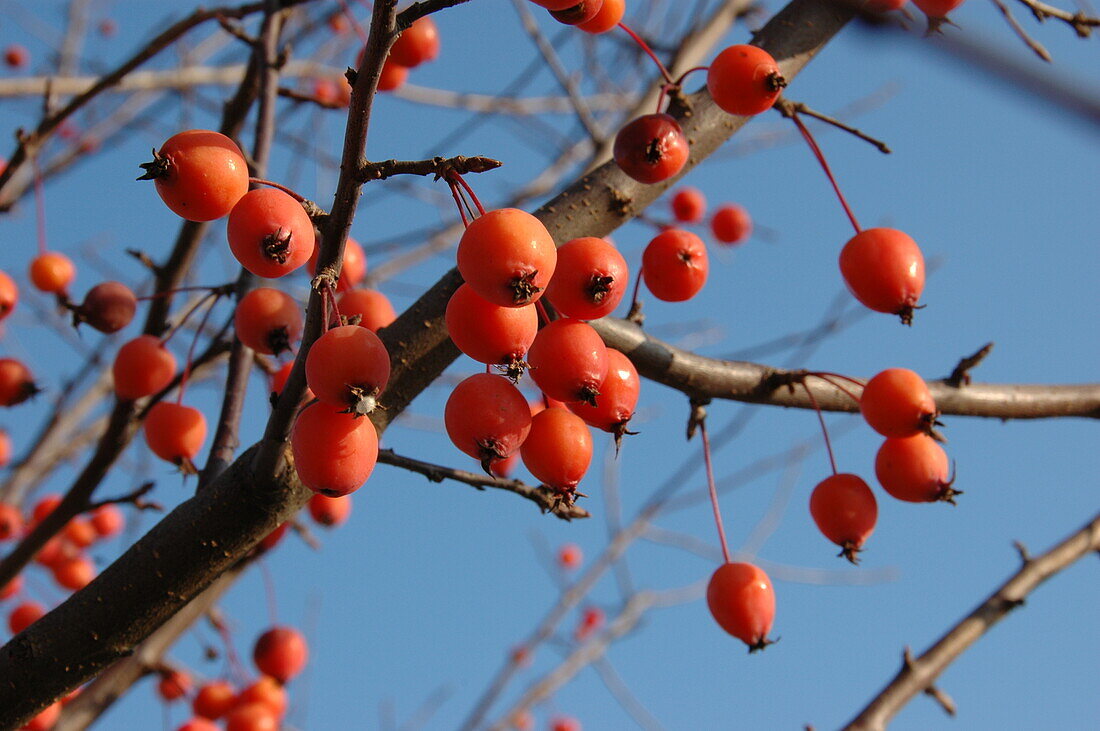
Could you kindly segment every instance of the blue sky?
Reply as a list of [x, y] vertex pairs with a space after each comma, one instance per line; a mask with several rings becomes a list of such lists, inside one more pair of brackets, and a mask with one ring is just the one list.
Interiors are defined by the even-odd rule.
[[[878, 491], [880, 521], [859, 569], [854, 569], [817, 533], [806, 508], [811, 488], [829, 472], [813, 413], [715, 402], [709, 409], [713, 434], [751, 413], [745, 427], [716, 453], [718, 479], [808, 439], [814, 448], [803, 461], [767, 473], [721, 498], [729, 539], [776, 567], [778, 645], [752, 657], [716, 627], [701, 600], [649, 612], [635, 631], [612, 647], [607, 658], [630, 690], [667, 729], [834, 727], [848, 720], [897, 670], [903, 645], [922, 650], [1016, 569], [1013, 539], [1041, 551], [1091, 518], [1096, 509], [1096, 425], [1082, 420], [1012, 422], [947, 417], [948, 448], [964, 492], [958, 506], [898, 504], [876, 487], [872, 464], [880, 439], [854, 417], [830, 416], [840, 468], [862, 474]], [[862, 105], [852, 123], [890, 144], [892, 155], [809, 121], [861, 223], [907, 230], [935, 265], [912, 329], [885, 315], [861, 317], [807, 355], [778, 352], [759, 357], [765, 363], [867, 376], [896, 365], [941, 378], [964, 356], [990, 340], [997, 346], [974, 377], [989, 382], [1067, 383], [1097, 381], [1097, 166], [1100, 142], [1095, 126], [947, 54], [932, 41], [847, 28], [792, 85], [787, 94], [827, 113]], [[387, 717], [404, 723], [437, 691], [446, 695], [427, 728], [457, 727], [510, 649], [527, 635], [559, 595], [559, 580], [546, 559], [563, 542], [577, 542], [590, 560], [606, 548], [609, 482], [616, 481], [626, 521], [681, 464], [691, 465], [682, 493], [704, 487], [699, 443], [684, 443], [685, 399], [660, 385], [645, 383], [636, 421], [640, 435], [629, 437], [618, 460], [607, 460], [607, 435], [596, 434], [597, 456], [582, 487], [594, 519], [565, 525], [509, 494], [481, 493], [380, 466], [359, 493], [348, 525], [322, 535], [319, 553], [290, 536], [264, 563], [273, 577], [278, 618], [308, 633], [312, 660], [306, 676], [291, 685], [291, 724], [305, 729], [388, 728]], [[810, 153], [779, 115], [764, 114], [685, 180], [716, 202], [737, 201], [774, 235], [728, 251], [711, 245], [711, 279], [696, 300], [675, 305], [646, 300], [647, 328], [654, 334], [708, 355], [721, 357], [818, 323], [843, 289], [835, 259], [851, 228]], [[894, 729], [1090, 728], [1100, 724], [1091, 669], [1100, 650], [1095, 563], [1087, 560], [1054, 578], [946, 672], [941, 685], [960, 705], [955, 723], [928, 699], [916, 698], [897, 718]], [[132, 181], [150, 149], [186, 126], [210, 126], [224, 89], [205, 88], [185, 115], [174, 102], [161, 101], [130, 135], [46, 185], [49, 243], [79, 260], [78, 293], [105, 277], [135, 279], [140, 271], [122, 249], [140, 247], [156, 257], [169, 250], [178, 222], [147, 186]], [[372, 159], [482, 153], [506, 161], [503, 168], [470, 181], [489, 206], [541, 171], [561, 140], [583, 134], [571, 114], [533, 120], [488, 119], [465, 131], [460, 142], [438, 143], [470, 115], [386, 97], [377, 106], [367, 149]], [[413, 72], [411, 83], [430, 88], [491, 94], [505, 88], [536, 54], [508, 1], [479, 0], [437, 16], [444, 40], [441, 60]], [[1037, 27], [1021, 6], [1016, 14], [1056, 58], [1046, 67], [1014, 37], [993, 6], [973, 1], [959, 10], [947, 34], [998, 48], [1025, 67], [1100, 98], [1095, 76], [1097, 45], [1052, 22]], [[368, 248], [372, 269], [395, 254], [379, 243], [454, 216], [439, 185], [416, 179], [411, 197], [393, 183], [370, 184], [351, 232]], [[32, 327], [49, 302], [27, 291], [1, 342], [1, 354], [24, 358], [53, 393], [81, 359], [68, 340]], [[383, 446], [444, 465], [471, 467], [441, 431], [446, 383], [426, 391], [384, 436]], [[632, 728], [632, 720], [590, 667], [535, 711], [540, 729], [557, 713], [575, 715], [587, 729]], [[717, 562], [668, 545], [639, 540], [626, 555], [634, 586], [659, 590], [690, 586], [709, 576]], [[115, 39], [90, 38], [81, 61], [89, 74], [125, 58], [163, 17], [159, 3], [115, 2], [96, 6], [120, 23]], [[270, 620], [263, 572], [252, 569], [223, 603], [238, 648], [245, 652]], [[157, 481], [156, 498], [171, 506], [193, 489], [136, 442], [101, 491], [121, 493], [148, 471]], [[49, 38], [26, 40], [24, 34], [61, 23], [60, 5], [5, 2], [0, 44], [20, 40], [32, 50], [32, 71], [43, 71]], [[539, 12], [541, 27], [557, 41], [566, 68], [591, 78], [618, 69], [615, 40], [574, 38]], [[326, 206], [336, 174], [283, 144], [275, 153], [271, 175]], [[7, 218], [0, 267], [22, 278], [36, 240], [30, 198]], [[379, 285], [400, 311], [454, 263], [450, 249]], [[336, 156], [342, 136], [340, 114], [291, 109], [280, 112], [286, 128]], [[101, 729], [158, 728], [163, 716], [148, 682], [103, 717]], [[708, 505], [700, 501], [656, 519], [657, 527], [717, 547]], [[571, 651], [572, 614], [503, 698], [506, 705]], [[217, 226], [194, 277], [197, 283], [221, 283], [234, 275], [222, 230]], [[204, 676], [218, 676], [224, 666], [201, 659], [204, 644], [219, 644], [205, 626], [185, 638], [171, 655]], [[50, 401], [42, 399], [0, 416], [20, 452]], [[0, 131], [34, 124], [38, 99], [6, 99], [0, 106]], [[265, 385], [257, 378], [251, 386], [243, 442], [256, 439], [267, 417]], [[633, 222], [612, 235], [633, 268], [653, 229]], [[586, 601], [614, 615], [624, 601], [617, 580], [608, 573]], [[214, 418], [218, 395], [214, 382], [189, 389], [187, 400]], [[518, 96], [560, 93], [545, 67]], [[79, 462], [61, 467], [43, 490], [64, 490]], [[40, 574], [30, 589], [49, 601], [60, 596]], [[459, 379], [479, 366], [461, 358], [447, 373]], [[331, 62], [338, 69], [354, 60], [351, 44]], [[231, 46], [215, 62], [238, 62], [243, 51]], [[764, 541], [759, 527], [771, 513], [780, 517]], [[115, 106], [112, 101], [93, 108], [84, 125]], [[745, 42], [748, 31], [738, 26], [726, 43]], [[303, 294], [304, 277], [278, 284]], [[103, 563], [118, 550], [110, 544], [94, 554]], [[319, 49], [311, 40], [296, 48], [303, 55]], [[587, 48], [606, 69], [585, 62]], [[667, 217], [664, 199], [650, 213]], [[171, 53], [149, 67], [171, 65]]]

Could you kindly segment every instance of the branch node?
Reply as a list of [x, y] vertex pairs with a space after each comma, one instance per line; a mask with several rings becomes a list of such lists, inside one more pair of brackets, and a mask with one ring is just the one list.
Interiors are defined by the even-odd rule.
[[970, 385], [971, 381], [970, 371], [982, 362], [989, 354], [994, 346], [994, 342], [989, 342], [973, 354], [962, 358], [949, 376], [945, 379], [945, 383], [953, 387], [958, 388], [964, 385]]

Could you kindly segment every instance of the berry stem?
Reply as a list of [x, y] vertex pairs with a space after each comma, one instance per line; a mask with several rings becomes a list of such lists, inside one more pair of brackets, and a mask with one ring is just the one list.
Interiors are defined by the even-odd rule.
[[465, 202], [461, 195], [459, 186], [448, 176], [447, 182], [459, 212], [464, 228], [468, 228], [469, 224], [465, 209]]
[[838, 474], [838, 471], [833, 450], [821, 409], [814, 395], [803, 379], [801, 384], [816, 412], [823, 434], [827, 452], [833, 474], [834, 475]]
[[478, 211], [479, 215], [485, 215], [486, 212], [480, 201], [470, 185], [466, 182], [462, 176], [456, 172], [452, 172], [451, 176], [461, 185], [475, 205]]
[[643, 319], [639, 302], [640, 285], [643, 277], [643, 267], [639, 265], [634, 284], [631, 304], [626, 319], [637, 324], [641, 325]]
[[535, 302], [536, 309], [540, 322], [539, 328], [549, 324], [552, 321], [541, 298]]
[[31, 161], [33, 172], [37, 235], [38, 254], [43, 255], [47, 252], [46, 241], [46, 218], [44, 196], [44, 187], [43, 178], [36, 155], [31, 155]]
[[705, 466], [709, 492], [718, 534], [725, 562], [730, 564], [732, 561], [723, 525], [719, 504], [711, 457], [710, 445], [705, 418], [698, 421], [702, 440]]
[[819, 146], [796, 112], [792, 112], [790, 117], [797, 127], [813, 153], [822, 167], [834, 190], [845, 212], [858, 235], [862, 230], [855, 216], [845, 198]]
[[224, 289], [224, 285], [220, 285], [216, 287], [204, 286], [185, 286], [162, 291], [149, 295], [134, 298], [138, 301], [148, 301], [165, 297], [172, 296], [179, 293], [194, 291], [204, 291], [211, 292]]
[[220, 292], [210, 294], [204, 300], [211, 299], [210, 306], [204, 314], [196, 331], [188, 350], [185, 364], [181, 379], [176, 401], [177, 405], [181, 404], [188, 382], [192, 366], [195, 350], [200, 337], [218, 300], [221, 296]]
[[166, 334], [162, 336], [160, 341], [162, 346], [166, 344], [182, 327], [195, 311], [200, 307], [208, 300], [212, 297], [220, 296], [219, 292], [210, 292], [210, 293], [196, 301], [186, 312], [181, 318], [178, 323], [169, 330]]
[[677, 86], [682, 86], [687, 77], [694, 72], [703, 71], [709, 71], [709, 66], [696, 66], [685, 71], [674, 83]]
[[624, 23], [620, 22], [617, 26], [628, 34], [644, 53], [649, 56], [658, 67], [666, 83], [675, 86], [676, 84], [668, 70], [645, 41]]
[[271, 187], [279, 190], [289, 195], [300, 203], [304, 203], [306, 199], [295, 191], [281, 184], [261, 178], [249, 177], [249, 183], [253, 185], [261, 185]]
[[849, 390], [832, 379], [831, 375], [828, 374], [812, 373], [810, 375], [814, 375], [845, 394], [857, 404], [860, 404], [860, 398], [856, 396]]

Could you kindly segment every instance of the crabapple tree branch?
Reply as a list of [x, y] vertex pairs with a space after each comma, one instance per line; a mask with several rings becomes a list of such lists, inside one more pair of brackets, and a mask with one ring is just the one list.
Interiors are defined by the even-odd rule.
[[1045, 581], [1086, 555], [1100, 550], [1100, 513], [1086, 525], [1043, 554], [1032, 558], [1021, 550], [1022, 564], [1018, 571], [969, 614], [949, 630], [924, 653], [913, 659], [907, 658], [900, 672], [845, 728], [853, 731], [881, 731], [909, 700], [919, 693], [927, 692], [946, 668], [998, 622], [1024, 603], [1025, 598]]
[[359, 168], [358, 181], [363, 182], [382, 180], [398, 175], [434, 176], [438, 179], [451, 171], [460, 175], [486, 172], [501, 167], [503, 163], [497, 160], [482, 156], [465, 157], [460, 155], [451, 158], [437, 157], [431, 159], [414, 161], [388, 160], [379, 162], [361, 161]]

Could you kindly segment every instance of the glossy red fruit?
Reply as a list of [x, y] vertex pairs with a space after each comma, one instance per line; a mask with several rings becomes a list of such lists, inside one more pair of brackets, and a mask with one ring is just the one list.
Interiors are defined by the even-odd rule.
[[490, 211], [471, 222], [461, 238], [457, 252], [457, 266], [466, 283], [483, 298], [500, 306], [517, 307], [532, 303], [539, 299], [555, 272], [557, 253], [553, 239], [542, 223], [535, 216], [518, 209], [506, 208]]
[[380, 74], [377, 86], [377, 91], [393, 91], [404, 85], [407, 80], [409, 69], [394, 62], [388, 58], [384, 63]]
[[192, 709], [196, 715], [206, 719], [215, 720], [219, 719], [232, 708], [236, 700], [236, 693], [231, 685], [224, 681], [213, 681], [200, 687], [192, 703]]
[[49, 539], [43, 547], [35, 557], [34, 561], [40, 565], [52, 569], [67, 560], [78, 555], [78, 550], [60, 536], [55, 536]]
[[625, 125], [616, 136], [613, 149], [614, 160], [623, 172], [638, 182], [652, 184], [671, 178], [680, 172], [689, 157], [689, 144], [679, 124], [672, 116], [662, 113], [641, 116]]
[[144, 425], [145, 438], [150, 450], [159, 457], [179, 467], [188, 474], [194, 470], [193, 461], [203, 446], [207, 431], [207, 424], [202, 412], [195, 408], [171, 402], [161, 401], [154, 405], [147, 414]]
[[952, 489], [953, 480], [950, 476], [950, 467], [947, 455], [937, 442], [927, 435], [919, 434], [911, 437], [901, 438], [887, 438], [876, 455], [875, 466], [876, 475], [883, 488], [895, 498], [910, 502], [929, 502], [944, 501], [954, 504], [954, 497], [962, 492]]
[[603, 0], [602, 6], [592, 19], [578, 24], [577, 27], [590, 34], [601, 34], [616, 28], [624, 16], [626, 7], [625, 0]]
[[13, 279], [5, 271], [0, 271], [0, 320], [4, 319], [12, 313], [18, 302], [18, 288]]
[[925, 273], [923, 256], [916, 242], [903, 232], [888, 228], [866, 229], [848, 241], [842, 250], [839, 260], [840, 270], [850, 292], [863, 304], [874, 311], [899, 315], [903, 323], [910, 324], [924, 287]]
[[18, 405], [37, 393], [38, 389], [34, 382], [32, 374], [24, 364], [14, 358], [0, 358], [0, 406], [13, 406]]
[[157, 686], [157, 691], [161, 698], [168, 702], [176, 701], [190, 693], [193, 686], [191, 676], [187, 673], [180, 670], [173, 670], [162, 673]]
[[860, 399], [861, 413], [869, 425], [880, 434], [887, 437], [907, 437], [922, 433], [929, 433], [935, 424], [938, 411], [934, 400], [925, 381], [913, 371], [902, 368], [891, 368], [881, 372], [867, 382]]
[[707, 603], [713, 617], [724, 630], [748, 645], [750, 653], [762, 649], [771, 642], [766, 638], [773, 624], [775, 612], [775, 598], [773, 586], [767, 574], [757, 566], [747, 563], [726, 563], [719, 567], [711, 577], [707, 590]]
[[709, 261], [705, 245], [701, 239], [693, 233], [680, 229], [668, 229], [652, 239], [643, 252], [642, 271], [646, 286], [654, 296], [663, 301], [676, 302], [689, 300], [697, 294], [706, 283], [709, 270]]
[[599, 387], [607, 376], [609, 365], [607, 349], [600, 337], [589, 324], [573, 319], [559, 319], [543, 327], [538, 333], [529, 351], [528, 358], [533, 380], [548, 397], [565, 402], [583, 402], [593, 406], [598, 404]]
[[524, 359], [538, 331], [538, 316], [534, 305], [519, 307], [505, 307], [489, 302], [476, 293], [467, 283], [457, 289], [448, 302], [445, 318], [448, 333], [458, 349], [478, 362], [506, 367], [510, 377], [517, 380], [524, 370]]
[[407, 68], [413, 68], [425, 62], [433, 60], [438, 56], [440, 49], [440, 38], [438, 28], [430, 17], [426, 16], [418, 19], [412, 25], [405, 29], [391, 47], [389, 59], [398, 64]]
[[66, 292], [76, 275], [75, 264], [66, 256], [58, 252], [46, 252], [32, 259], [29, 269], [29, 278], [36, 289], [43, 292], [60, 294]]
[[607, 349], [609, 366], [607, 375], [599, 387], [600, 395], [596, 406], [578, 402], [568, 404], [568, 408], [584, 420], [589, 425], [615, 435], [617, 441], [627, 432], [627, 426], [634, 413], [640, 390], [640, 380], [638, 372], [631, 361], [623, 353], [611, 348]]
[[572, 5], [564, 9], [550, 11], [551, 16], [556, 20], [564, 24], [578, 26], [593, 21], [599, 13], [603, 5], [604, 0], [580, 0]]
[[308, 504], [308, 509], [312, 518], [317, 524], [327, 527], [333, 527], [343, 524], [349, 517], [352, 507], [351, 496], [347, 495], [339, 497], [330, 497], [320, 494], [314, 494]]
[[54, 727], [60, 717], [63, 705], [59, 702], [55, 702], [38, 713], [29, 723], [22, 727], [22, 731], [48, 731]]
[[[341, 293], [347, 292], [360, 284], [365, 278], [368, 266], [365, 251], [355, 238], [348, 237], [345, 245], [339, 279], [337, 285], [337, 291]], [[319, 252], [319, 248], [316, 245], [308, 263], [308, 271], [311, 277], [316, 276], [316, 269]], [[348, 314], [341, 308], [341, 315]]]
[[579, 568], [583, 561], [583, 553], [580, 547], [575, 544], [565, 544], [558, 549], [557, 558], [558, 565], [565, 569], [570, 570]]
[[98, 284], [88, 291], [76, 314], [76, 321], [85, 322], [98, 331], [109, 334], [123, 329], [133, 320], [137, 306], [137, 300], [131, 289], [120, 282], [110, 281]]
[[751, 235], [753, 230], [753, 223], [751, 217], [745, 208], [736, 204], [726, 204], [716, 210], [711, 220], [711, 229], [713, 234], [718, 241], [725, 244], [734, 245], [745, 242]]
[[176, 731], [221, 731], [220, 727], [212, 721], [206, 719], [201, 717], [197, 717], [189, 720], [182, 725], [178, 727]]
[[280, 290], [267, 287], [259, 287], [248, 292], [241, 299], [236, 308], [234, 319], [236, 334], [243, 344], [260, 353], [275, 355], [291, 349], [292, 344], [301, 336], [302, 320], [301, 308], [295, 300]]
[[123, 345], [117, 353], [112, 369], [116, 395], [121, 400], [134, 400], [157, 393], [169, 385], [175, 376], [177, 367], [176, 359], [157, 337], [150, 335], [143, 335]]
[[444, 414], [446, 431], [452, 442], [462, 451], [480, 462], [487, 473], [492, 461], [505, 459], [517, 451], [526, 438], [531, 426], [531, 416], [528, 404], [517, 388], [505, 377], [492, 374], [477, 374], [466, 379], [457, 385], [448, 399]]
[[913, 0], [914, 4], [923, 12], [931, 18], [942, 18], [961, 5], [965, 0]]
[[12, 540], [20, 536], [23, 526], [23, 519], [20, 511], [16, 506], [6, 503], [0, 502], [0, 542]]
[[877, 519], [877, 502], [871, 489], [863, 479], [853, 474], [842, 473], [830, 476], [817, 485], [811, 495], [809, 506], [811, 515], [819, 529], [825, 537], [842, 548], [840, 555], [854, 564], [858, 563], [857, 554], [874, 530]]
[[602, 238], [584, 237], [569, 241], [559, 248], [555, 273], [547, 288], [546, 297], [563, 316], [585, 320], [598, 319], [612, 313], [621, 301], [629, 285], [629, 271], [625, 260], [615, 247]]
[[775, 60], [767, 51], [752, 45], [736, 45], [724, 49], [714, 60], [708, 69], [707, 87], [716, 104], [727, 113], [739, 115], [756, 115], [771, 108], [786, 84]]
[[279, 717], [264, 703], [248, 703], [234, 708], [225, 718], [225, 731], [279, 731]]
[[313, 253], [316, 239], [312, 222], [302, 205], [287, 193], [274, 188], [262, 188], [250, 191], [242, 197], [229, 214], [227, 236], [230, 247], [235, 257], [244, 268], [260, 277], [277, 278], [284, 276], [304, 265]]
[[304, 637], [294, 628], [283, 626], [276, 626], [266, 631], [257, 639], [253, 651], [253, 661], [261, 672], [284, 684], [297, 675], [305, 668], [308, 657], [308, 648]]
[[[259, 703], [265, 705], [278, 717], [282, 717], [286, 712], [288, 701], [285, 688], [274, 678], [267, 676], [262, 676], [255, 682], [241, 691], [237, 698], [237, 705], [241, 706], [253, 703]], [[318, 495], [314, 497], [324, 497]]]
[[33, 601], [27, 601], [16, 606], [10, 613], [8, 619], [8, 625], [13, 635], [21, 633], [21, 632], [46, 614], [46, 608], [42, 605]]
[[310, 388], [322, 402], [345, 409], [351, 409], [358, 415], [368, 414], [375, 408], [378, 397], [384, 389], [390, 376], [390, 358], [385, 346], [375, 333], [359, 326], [348, 325], [330, 329], [315, 341], [308, 354], [305, 365], [307, 382]]
[[91, 523], [99, 538], [109, 538], [119, 534], [125, 526], [125, 518], [122, 512], [116, 505], [106, 504], [95, 509], [91, 514]]
[[584, 476], [590, 464], [592, 455], [592, 439], [588, 427], [580, 417], [563, 408], [548, 408], [532, 418], [530, 432], [521, 447], [521, 456], [525, 466], [539, 481], [559, 491], [573, 492]]
[[6, 430], [0, 429], [0, 468], [7, 466], [10, 463], [12, 454], [12, 445], [10, 437]]
[[154, 162], [141, 165], [147, 172], [140, 179], [155, 179], [158, 193], [167, 206], [175, 213], [185, 219], [198, 222], [218, 219], [228, 214], [248, 190], [249, 172], [243, 154], [231, 139], [217, 132], [206, 130], [189, 130], [171, 137], [154, 156]]
[[[294, 362], [289, 362], [282, 365], [276, 372], [272, 374], [270, 382], [270, 391], [276, 395], [280, 395], [285, 387], [286, 383], [293, 368]], [[312, 401], [315, 397], [312, 391], [307, 387], [303, 396], [303, 401]]]
[[359, 325], [371, 330], [376, 331], [391, 324], [397, 316], [392, 304], [386, 296], [378, 291], [370, 289], [350, 289], [339, 296], [338, 305], [341, 315], [347, 317], [360, 316]]
[[346, 495], [358, 489], [367, 481], [377, 461], [378, 451], [378, 435], [372, 421], [341, 412], [341, 407], [318, 402], [307, 407], [299, 413], [291, 435], [292, 452], [298, 475], [303, 484], [314, 491], [332, 497]]
[[693, 187], [683, 187], [676, 191], [672, 198], [670, 203], [674, 218], [678, 221], [686, 223], [698, 223], [704, 219], [707, 205], [705, 197], [701, 191]]

